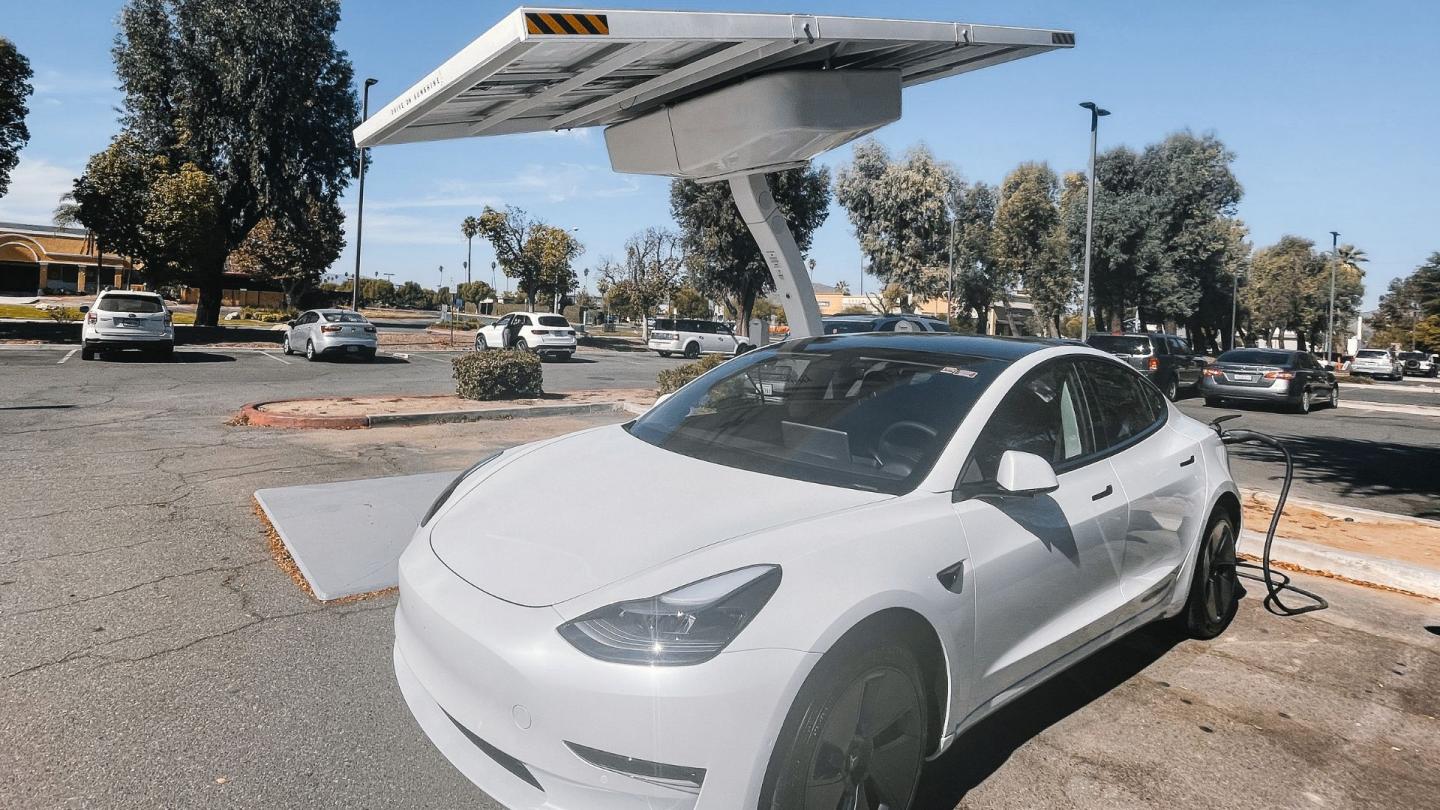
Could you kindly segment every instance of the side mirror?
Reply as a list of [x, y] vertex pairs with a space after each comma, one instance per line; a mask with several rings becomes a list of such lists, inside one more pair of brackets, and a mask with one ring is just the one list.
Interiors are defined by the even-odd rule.
[[84, 314], [89, 312], [90, 308], [88, 305], [82, 305], [79, 309], [80, 313]]
[[1029, 496], [1051, 492], [1058, 489], [1058, 481], [1051, 465], [1045, 459], [1033, 454], [1008, 449], [1001, 457], [996, 477], [996, 483], [1000, 490], [1008, 494]]
[[297, 325], [297, 321], [295, 320], [291, 320], [287, 321], [287, 326], [291, 328], [293, 328]]

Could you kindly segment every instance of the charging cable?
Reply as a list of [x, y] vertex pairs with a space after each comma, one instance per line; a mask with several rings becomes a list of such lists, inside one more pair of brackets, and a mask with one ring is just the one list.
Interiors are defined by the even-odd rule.
[[[1289, 451], [1282, 442], [1272, 436], [1247, 429], [1226, 430], [1222, 423], [1231, 419], [1240, 418], [1241, 414], [1227, 414], [1212, 421], [1211, 426], [1225, 445], [1251, 443], [1265, 445], [1279, 451], [1285, 463], [1284, 479], [1264, 541], [1261, 564], [1236, 560], [1237, 576], [1264, 583], [1267, 593], [1263, 604], [1273, 615], [1294, 616], [1328, 608], [1328, 602], [1319, 595], [1293, 584], [1289, 576], [1272, 568], [1271, 549], [1293, 478], [1293, 461]], [[1286, 604], [1280, 597], [1283, 591], [1311, 600], [1311, 604], [1295, 606]]]

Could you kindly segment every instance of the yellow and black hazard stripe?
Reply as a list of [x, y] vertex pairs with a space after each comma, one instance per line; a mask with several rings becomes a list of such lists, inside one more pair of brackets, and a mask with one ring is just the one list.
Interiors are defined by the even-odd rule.
[[525, 12], [526, 31], [533, 35], [609, 35], [607, 14], [557, 12]]

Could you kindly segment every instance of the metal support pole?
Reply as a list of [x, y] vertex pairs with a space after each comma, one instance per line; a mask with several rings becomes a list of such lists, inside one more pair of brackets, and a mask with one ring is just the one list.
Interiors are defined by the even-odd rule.
[[823, 331], [818, 304], [801, 252], [771, 193], [764, 172], [730, 178], [729, 184], [738, 209], [765, 258], [781, 298], [792, 336], [802, 338], [820, 335]]
[[[355, 265], [352, 289], [352, 311], [358, 311], [358, 296], [360, 283], [361, 263], [361, 249], [363, 226], [363, 210], [367, 148], [359, 149], [357, 216], [355, 239]], [[366, 78], [363, 84], [362, 97], [362, 122], [368, 118], [368, 94], [370, 87], [379, 82], [372, 78]]]
[[1232, 276], [1232, 308], [1228, 344], [1226, 350], [1234, 349], [1237, 327], [1236, 321], [1237, 317], [1238, 281], [1238, 272]]
[[949, 264], [949, 281], [947, 295], [947, 329], [955, 314], [954, 300], [955, 292], [956, 270], [954, 251], [956, 224], [956, 217], [952, 210], [950, 219], [948, 260]]
[[1083, 276], [1080, 339], [1084, 342], [1088, 337], [1090, 310], [1090, 287], [1093, 219], [1095, 200], [1095, 172], [1098, 126], [1098, 118], [1110, 113], [1100, 108], [1092, 102], [1085, 102], [1079, 105], [1089, 110], [1091, 114], [1088, 192]]
[[1331, 271], [1330, 276], [1329, 303], [1327, 318], [1327, 327], [1325, 339], [1325, 362], [1329, 365], [1332, 361], [1332, 345], [1336, 271], [1336, 266], [1338, 262], [1338, 232], [1331, 231], [1332, 239]]

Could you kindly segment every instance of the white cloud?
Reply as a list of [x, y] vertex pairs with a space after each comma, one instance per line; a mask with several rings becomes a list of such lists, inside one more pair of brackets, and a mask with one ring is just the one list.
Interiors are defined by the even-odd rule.
[[423, 197], [382, 200], [370, 203], [375, 210], [392, 210], [422, 208], [475, 208], [539, 200], [556, 203], [579, 199], [606, 199], [629, 196], [640, 192], [640, 185], [635, 178], [616, 174], [607, 167], [573, 163], [562, 163], [553, 165], [527, 164], [510, 177], [493, 181], [471, 182], [447, 178], [438, 183], [434, 192]]
[[74, 178], [80, 174], [79, 170], [63, 167], [38, 158], [27, 159], [22, 151], [20, 162], [11, 174], [8, 194], [0, 198], [0, 220], [29, 224], [45, 225], [51, 222], [54, 209], [58, 204], [62, 195], [72, 189]]

